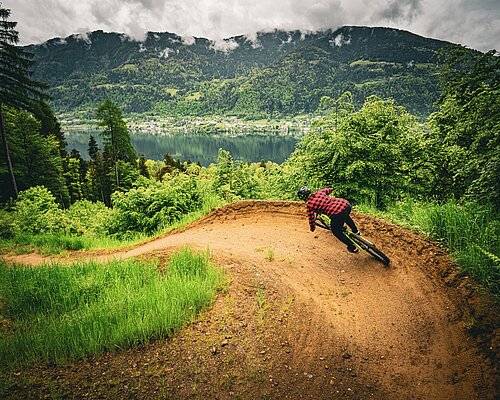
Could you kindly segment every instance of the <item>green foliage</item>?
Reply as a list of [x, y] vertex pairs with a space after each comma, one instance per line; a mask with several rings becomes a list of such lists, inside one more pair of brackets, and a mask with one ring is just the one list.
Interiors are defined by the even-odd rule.
[[218, 152], [218, 158], [216, 174], [216, 178], [213, 185], [214, 189], [219, 196], [227, 201], [231, 201], [231, 196], [233, 192], [233, 183], [236, 174], [233, 159], [229, 151], [225, 150], [221, 148]]
[[83, 199], [85, 200], [80, 200], [71, 205], [67, 210], [64, 210], [65, 216], [70, 222], [65, 229], [65, 233], [71, 235], [89, 237], [103, 237], [107, 232], [107, 226], [109, 226], [113, 212], [101, 202], [94, 202]]
[[33, 66], [32, 55], [25, 52], [23, 48], [17, 46], [19, 39], [19, 35], [16, 29], [17, 22], [9, 21], [10, 15], [10, 9], [2, 8], [0, 3], [0, 81], [3, 83], [0, 86], [0, 105], [5, 104], [23, 109], [30, 109], [32, 105], [32, 100], [43, 97], [41, 90], [46, 86], [30, 78], [31, 74], [30, 68]]
[[154, 337], [167, 337], [187, 323], [193, 320], [198, 312], [211, 303], [222, 282], [222, 273], [213, 266], [207, 255], [195, 254], [188, 249], [184, 249], [172, 258], [164, 273], [160, 272], [158, 262], [140, 263], [136, 261], [114, 262], [104, 265], [92, 262], [73, 264], [70, 268], [58, 264], [42, 266], [36, 269], [20, 266], [9, 268], [4, 263], [0, 263], [0, 294], [4, 315], [15, 327], [14, 334], [0, 337], [0, 358], [10, 367], [38, 361], [62, 363], [68, 360], [143, 344]]
[[80, 174], [80, 165], [82, 161], [78, 159], [74, 158], [66, 158], [66, 171], [64, 175], [65, 176], [71, 203], [73, 203], [82, 198], [82, 186]]
[[[19, 109], [28, 110], [32, 110], [38, 107], [42, 99], [46, 97], [41, 91], [46, 86], [31, 79], [31, 73], [30, 68], [33, 66], [32, 55], [24, 52], [22, 48], [17, 46], [19, 39], [19, 35], [15, 28], [17, 23], [9, 20], [10, 16], [10, 9], [3, 8], [0, 2], [0, 124], [0, 133], [2, 148], [2, 164], [5, 159], [5, 169], [7, 172], [9, 185], [3, 185], [7, 182], [2, 182], [2, 187], [9, 188], [0, 197], [0, 201], [10, 197], [16, 198], [18, 194], [18, 187], [9, 145], [9, 139], [6, 130], [4, 119], [4, 106], [14, 107]], [[4, 167], [0, 164], [0, 174], [3, 174]]]
[[500, 204], [500, 134], [500, 59], [493, 51], [485, 54], [472, 53], [464, 48], [458, 48], [443, 54], [444, 60], [442, 76], [443, 86], [443, 95], [439, 103], [439, 111], [431, 116], [430, 122], [434, 129], [435, 140], [440, 144], [440, 162], [437, 172], [441, 183], [437, 188], [443, 196], [465, 197], [478, 201], [485, 201], [495, 205], [498, 211]]
[[[127, 190], [133, 187], [135, 182], [139, 177], [139, 172], [136, 166], [136, 163], [131, 163], [120, 160], [116, 163], [116, 168], [120, 177], [120, 187], [112, 187], [112, 190]], [[113, 174], [110, 170], [109, 175], [110, 181], [112, 181], [112, 176]]]
[[50, 106], [44, 101], [39, 101], [34, 104], [31, 111], [33, 115], [40, 123], [40, 132], [43, 137], [47, 137], [52, 136], [56, 138], [60, 152], [60, 154], [62, 157], [66, 156], [66, 149], [67, 143], [59, 121]]
[[2, 231], [2, 239], [8, 239], [6, 243], [27, 247], [27, 251], [32, 251], [38, 246], [42, 252], [56, 253], [65, 250], [87, 249], [107, 243], [106, 240], [97, 240], [106, 238], [113, 212], [102, 203], [94, 203], [87, 200], [79, 200], [67, 209], [61, 209], [57, 203], [55, 197], [44, 186], [36, 186], [20, 192], [18, 200], [14, 204], [12, 212], [1, 211], [0, 216], [0, 226], [5, 227]]
[[[100, 176], [96, 177], [98, 181], [103, 181], [108, 180], [114, 183], [114, 187], [109, 188], [116, 191], [122, 187], [129, 188], [132, 186], [132, 180], [138, 176], [135, 170], [136, 157], [136, 153], [131, 143], [130, 135], [122, 114], [119, 108], [111, 100], [107, 99], [97, 108], [96, 115], [99, 125], [105, 129], [101, 132], [104, 142], [103, 161], [102, 169], [97, 168], [93, 171], [100, 172]], [[106, 196], [102, 196], [105, 203], [109, 204], [109, 190], [108, 188]], [[93, 152], [92, 141], [89, 145], [89, 149]], [[99, 186], [93, 182], [92, 187]]]
[[[84, 192], [87, 199], [94, 201], [100, 201], [110, 206], [111, 202], [110, 198], [112, 190], [116, 187], [115, 181], [114, 176], [110, 177], [112, 166], [110, 166], [110, 160], [105, 158], [109, 153], [103, 154], [96, 148], [91, 148], [93, 153], [93, 157], [88, 163], [86, 174], [84, 181]], [[92, 142], [92, 136], [91, 138], [91, 144]]]
[[53, 233], [61, 230], [63, 223], [63, 213], [57, 204], [53, 195], [48, 189], [42, 186], [34, 186], [24, 191], [20, 192], [18, 199], [14, 207], [14, 220], [16, 227], [16, 232], [30, 234]]
[[14, 235], [16, 225], [14, 221], [11, 213], [5, 210], [1, 209], [0, 210], [0, 239], [11, 239]]
[[269, 179], [273, 173], [272, 168], [268, 171], [266, 165], [252, 164], [240, 162], [234, 162], [230, 152], [221, 148], [218, 153], [218, 161], [212, 186], [213, 190], [218, 194], [220, 198], [227, 202], [245, 199], [267, 198], [272, 197], [275, 192], [272, 183]]
[[150, 174], [146, 164], [146, 160], [144, 154], [141, 154], [141, 155], [138, 161], [138, 166], [137, 166], [139, 174], [145, 177], [145, 178], [149, 178], [150, 176]]
[[[6, 136], [9, 143], [9, 151], [19, 192], [35, 185], [44, 185], [56, 196], [61, 203], [67, 203], [69, 199], [63, 175], [63, 160], [60, 154], [59, 141], [53, 136], [44, 137], [40, 132], [40, 123], [32, 115], [25, 111], [21, 111], [3, 106], [3, 112]], [[10, 177], [7, 170], [3, 168], [6, 154], [4, 148], [0, 152], [0, 184], [6, 188], [10, 188]], [[10, 189], [0, 194], [0, 199], [5, 201], [7, 196], [14, 196]]]
[[373, 96], [367, 99], [359, 111], [350, 113], [342, 111], [353, 106], [344, 95], [342, 102], [343, 106], [339, 112], [328, 116], [316, 122], [312, 130], [299, 143], [296, 150], [284, 164], [284, 171], [286, 175], [281, 184], [290, 192], [296, 191], [301, 185], [307, 185], [313, 188], [333, 187], [336, 195], [346, 197], [356, 202], [369, 200], [378, 206], [384, 206], [405, 193], [419, 193], [421, 189], [412, 178], [415, 174], [413, 166], [421, 157], [423, 132], [413, 116], [390, 100], [382, 100]]
[[133, 188], [127, 192], [115, 192], [112, 197], [113, 206], [115, 211], [113, 220], [110, 228], [111, 232], [120, 236], [132, 232], [141, 232], [152, 234], [165, 227], [179, 220], [185, 215], [200, 208], [202, 204], [202, 194], [198, 189], [195, 177], [184, 174], [172, 174], [162, 182], [155, 182], [146, 187]]
[[111, 150], [111, 153], [113, 161], [123, 160], [127, 162], [134, 163], [136, 158], [136, 154], [134, 149], [132, 146], [129, 133], [121, 111], [111, 100], [107, 99], [97, 108], [96, 114], [96, 118], [98, 121], [98, 125], [103, 128], [101, 135], [103, 138], [105, 145], [108, 145]]

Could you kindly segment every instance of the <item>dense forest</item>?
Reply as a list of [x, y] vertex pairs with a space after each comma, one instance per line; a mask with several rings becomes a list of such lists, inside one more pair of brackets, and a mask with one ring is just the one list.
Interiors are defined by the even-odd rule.
[[53, 39], [43, 44], [27, 46], [26, 50], [35, 55], [34, 77], [50, 86], [49, 91], [55, 111], [73, 116], [88, 117], [100, 103], [109, 97], [115, 100], [126, 115], [134, 113], [173, 116], [227, 114], [248, 118], [277, 117], [293, 116], [299, 113], [316, 113], [323, 95], [336, 98], [346, 91], [352, 92], [354, 104], [359, 107], [368, 95], [377, 95], [383, 98], [391, 97], [419, 117], [427, 117], [434, 109], [434, 104], [440, 93], [436, 53], [440, 48], [456, 46], [450, 43], [422, 37], [409, 32], [388, 28], [344, 27], [337, 30], [309, 33], [277, 31], [257, 34], [253, 39], [243, 36], [233, 37], [218, 43], [202, 38], [194, 38], [190, 41], [171, 33], [150, 33], [143, 42], [134, 41], [121, 34], [98, 31], [83, 35]]
[[[122, 109], [135, 110], [125, 98], [116, 95], [116, 88], [124, 82], [133, 85], [136, 66], [131, 64], [107, 65], [106, 78], [98, 70], [99, 62], [82, 64], [95, 73], [90, 91], [77, 86], [91, 75], [53, 67], [54, 77], [69, 73], [61, 87], [56, 80], [48, 87], [33, 78], [34, 60], [24, 49], [16, 46], [18, 36], [8, 10], [0, 9], [0, 78], [4, 83], [0, 90], [0, 113], [2, 144], [0, 151], [0, 202], [0, 229], [3, 246], [38, 245], [53, 241], [57, 248], [86, 248], [154, 235], [191, 215], [199, 215], [218, 205], [236, 200], [269, 198], [296, 199], [296, 190], [303, 185], [316, 189], [327, 186], [334, 188], [334, 195], [349, 198], [357, 207], [367, 206], [413, 223], [416, 210], [427, 212], [427, 232], [437, 238], [450, 238], [447, 228], [462, 229], [445, 217], [449, 211], [461, 216], [460, 221], [472, 221], [467, 242], [469, 264], [476, 266], [472, 273], [494, 292], [498, 290], [500, 181], [500, 106], [499, 59], [494, 51], [483, 54], [458, 46], [437, 49], [431, 55], [411, 56], [415, 64], [410, 66], [407, 59], [396, 59], [407, 52], [397, 51], [391, 63], [375, 59], [375, 49], [350, 66], [329, 64], [328, 51], [349, 52], [348, 46], [334, 50], [329, 43], [339, 32], [309, 39], [274, 61], [273, 67], [250, 71], [243, 61], [226, 74], [234, 74], [239, 68], [250, 73], [246, 79], [225, 77], [218, 83], [202, 82], [190, 73], [183, 75], [194, 89], [205, 88], [201, 99], [225, 98], [223, 90], [238, 94], [231, 106], [210, 100], [211, 112], [238, 110], [252, 112], [288, 112], [321, 110], [322, 117], [316, 121], [289, 158], [281, 165], [270, 162], [250, 164], [235, 160], [227, 150], [219, 149], [218, 163], [207, 167], [175, 160], [167, 154], [162, 162], [147, 160], [133, 149]], [[76, 100], [83, 92], [88, 99], [77, 104], [61, 103], [69, 98], [57, 95], [52, 102], [58, 110], [84, 107], [98, 121], [104, 145], [100, 149], [92, 136], [88, 145], [88, 161], [77, 152], [66, 153], [63, 132], [45, 94], [68, 91]], [[380, 95], [369, 95], [360, 88], [332, 84], [334, 78], [356, 71], [378, 82], [369, 72], [373, 68], [379, 72], [386, 69], [425, 71], [430, 56], [437, 58], [432, 73], [421, 77], [421, 85], [416, 83], [416, 75], [398, 75], [399, 83], [385, 85]], [[436, 72], [442, 91], [429, 96], [437, 99], [434, 111], [424, 122], [392, 94], [403, 87], [407, 95], [421, 93]], [[303, 97], [287, 92], [281, 84], [293, 81], [297, 88], [306, 86], [320, 77], [329, 91], [305, 91]], [[166, 66], [157, 61], [157, 65], [148, 70], [150, 82], [154, 82], [158, 73], [167, 73]], [[374, 29], [374, 36], [386, 34], [398, 39], [408, 33]], [[99, 75], [105, 81], [111, 76], [116, 77], [116, 84], [95, 85]], [[154, 92], [144, 89], [143, 96], [156, 101]], [[151, 59], [139, 59], [140, 68], [150, 65]], [[306, 65], [319, 66], [312, 77]], [[349, 30], [352, 44], [359, 29]], [[91, 35], [92, 43], [99, 37], [106, 38], [105, 33]], [[335, 69], [341, 75], [327, 74], [325, 69]], [[139, 101], [143, 108], [153, 107], [150, 103]], [[46, 60], [42, 68], [50, 68]]]

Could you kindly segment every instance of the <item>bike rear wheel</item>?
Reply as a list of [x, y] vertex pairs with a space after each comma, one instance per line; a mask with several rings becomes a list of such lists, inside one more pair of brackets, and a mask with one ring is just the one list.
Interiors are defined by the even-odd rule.
[[363, 237], [353, 233], [350, 233], [350, 238], [358, 244], [366, 251], [376, 259], [381, 262], [385, 265], [389, 265], [390, 261], [389, 257], [386, 256], [381, 250], [377, 248], [375, 244], [372, 243]]

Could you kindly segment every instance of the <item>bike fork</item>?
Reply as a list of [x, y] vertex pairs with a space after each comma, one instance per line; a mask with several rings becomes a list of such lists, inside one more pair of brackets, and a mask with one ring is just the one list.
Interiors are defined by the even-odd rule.
[[351, 236], [345, 231], [344, 233], [347, 238], [354, 244], [354, 246], [360, 250], [366, 250], [366, 247], [362, 244], [359, 243], [351, 238]]

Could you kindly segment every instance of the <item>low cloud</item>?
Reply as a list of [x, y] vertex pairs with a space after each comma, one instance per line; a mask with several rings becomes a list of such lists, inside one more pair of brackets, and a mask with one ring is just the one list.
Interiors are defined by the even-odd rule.
[[175, 52], [176, 51], [167, 47], [162, 50], [158, 52], [159, 57], [167, 59], [170, 55], [171, 54]]
[[183, 36], [182, 39], [182, 43], [186, 45], [194, 45], [196, 40], [194, 36], [189, 36], [189, 35], [187, 36]]
[[342, 34], [338, 34], [334, 39], [330, 40], [330, 45], [337, 47], [341, 47], [344, 45], [349, 45], [350, 43], [350, 37], [346, 37]]
[[373, 19], [378, 20], [385, 20], [393, 22], [405, 21], [410, 22], [414, 21], [422, 12], [422, 0], [392, 0], [387, 3], [387, 5], [376, 12]]
[[101, 29], [105, 31], [123, 33], [136, 40], [143, 40], [148, 31], [175, 33], [184, 38], [199, 37], [208, 38], [224, 48], [231, 48], [222, 40], [239, 35], [246, 35], [251, 39], [257, 31], [288, 30], [313, 31], [337, 28], [344, 25], [386, 26], [407, 30], [420, 35], [461, 44], [484, 51], [500, 47], [500, 3], [496, 0], [373, 0], [369, 2], [362, 0], [285, 0], [256, 0], [248, 2], [221, 0], [2, 0], [3, 6], [12, 10], [11, 20], [16, 21], [22, 44], [39, 43], [55, 37], [66, 37], [72, 34]]
[[225, 53], [228, 53], [234, 50], [239, 47], [238, 43], [232, 39], [221, 39], [223, 40], [219, 40], [211, 41], [210, 47], [215, 50], [218, 51]]
[[90, 33], [88, 32], [83, 32], [73, 35], [73, 36], [76, 40], [80, 40], [86, 43], [87, 44], [91, 44]]

